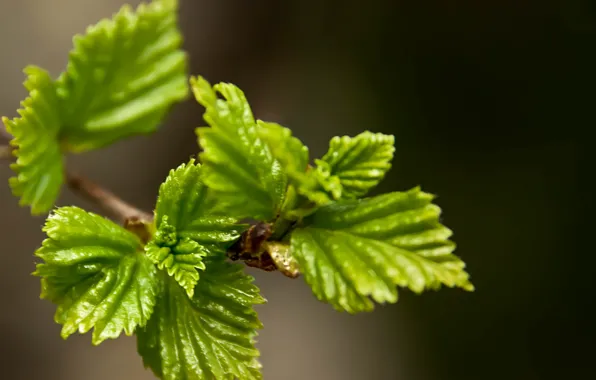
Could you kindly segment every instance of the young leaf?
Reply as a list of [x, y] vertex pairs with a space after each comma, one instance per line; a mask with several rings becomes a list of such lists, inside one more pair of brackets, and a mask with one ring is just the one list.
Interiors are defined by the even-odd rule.
[[155, 213], [155, 217], [157, 230], [154, 239], [145, 246], [147, 256], [161, 269], [165, 269], [186, 290], [189, 297], [193, 296], [194, 288], [200, 277], [198, 270], [204, 270], [203, 257], [210, 251], [223, 251], [240, 236], [244, 227], [235, 224], [236, 219], [211, 215], [214, 204], [208, 190], [201, 181], [202, 167], [191, 159], [189, 163], [180, 165], [177, 169], [171, 171], [165, 182], [160, 187]]
[[157, 230], [154, 239], [145, 246], [146, 256], [155, 263], [159, 269], [165, 269], [169, 275], [173, 277], [186, 291], [189, 297], [192, 297], [194, 293], [194, 288], [200, 277], [198, 270], [206, 269], [202, 259], [207, 253], [206, 249], [198, 243], [187, 238], [179, 238], [175, 227], [169, 224], [167, 216], [164, 216], [161, 220], [160, 226]]
[[458, 287], [471, 291], [474, 287], [469, 281], [464, 262], [451, 253], [456, 246], [449, 240], [451, 231], [439, 223], [440, 208], [431, 203], [433, 196], [415, 188], [407, 192], [396, 192], [361, 200], [350, 200], [335, 202], [321, 208], [306, 220], [307, 227], [295, 230], [291, 237], [292, 254], [299, 263], [300, 270], [318, 298], [333, 305], [336, 309], [353, 313], [372, 310], [374, 306], [370, 298], [379, 303], [395, 303], [398, 297], [396, 286], [407, 287], [418, 294], [426, 289], [437, 289], [443, 284], [450, 287]]
[[298, 176], [294, 178], [298, 192], [320, 206], [335, 200], [344, 199], [354, 199], [364, 196], [368, 191], [379, 183], [391, 167], [394, 150], [394, 136], [366, 131], [354, 137], [334, 137], [330, 142], [330, 148], [323, 158], [319, 160], [315, 160], [316, 166], [307, 173]]
[[62, 135], [64, 146], [71, 151], [78, 152], [99, 148], [122, 138], [137, 134], [145, 134], [153, 132], [171, 106], [187, 96], [188, 90], [186, 75], [186, 55], [180, 48], [182, 40], [177, 24], [178, 0], [155, 0], [148, 4], [141, 4], [134, 12], [127, 4], [111, 19], [105, 19], [87, 29], [86, 35], [76, 35], [66, 70], [58, 80], [58, 90], [65, 126]]
[[137, 330], [137, 346], [145, 366], [151, 368], [158, 377], [165, 380], [241, 379], [261, 379], [260, 364], [257, 359], [260, 354], [253, 344], [256, 333], [262, 326], [252, 305], [265, 303], [256, 286], [252, 284], [253, 278], [244, 274], [242, 266], [226, 262], [223, 257], [211, 257], [206, 261], [206, 269], [197, 285], [194, 298], [188, 298], [177, 284], [164, 275], [163, 286], [153, 315], [145, 328]]
[[[227, 204], [228, 210], [240, 218], [250, 217], [267, 221], [275, 216], [283, 200], [287, 182], [286, 177], [279, 161], [275, 159], [269, 146], [265, 143], [257, 130], [257, 125], [253, 117], [252, 112], [243, 92], [232, 84], [221, 83], [212, 87], [203, 77], [191, 78], [191, 86], [197, 101], [206, 108], [204, 119], [211, 127], [198, 128], [197, 132], [203, 151], [200, 156], [204, 166], [203, 179], [206, 185], [218, 192], [218, 201]], [[225, 99], [218, 99], [219, 94]]]
[[308, 148], [297, 138], [292, 136], [291, 130], [276, 123], [266, 122], [259, 120], [257, 122], [258, 127], [257, 129], [259, 136], [270, 148], [275, 159], [279, 161], [287, 173], [300, 173], [305, 172], [308, 164], [309, 156]]
[[298, 193], [304, 196], [317, 205], [324, 205], [330, 202], [341, 198], [343, 190], [340, 178], [332, 174], [330, 165], [326, 162], [315, 158], [316, 167], [310, 167], [306, 173], [296, 173], [293, 177], [293, 184], [297, 189]]
[[21, 116], [10, 121], [6, 116], [2, 119], [7, 129], [14, 137], [10, 144], [16, 147], [15, 154], [18, 160], [10, 167], [18, 174], [9, 180], [10, 185], [15, 196], [20, 196], [20, 205], [30, 205], [32, 214], [40, 214], [46, 212], [51, 208], [59, 194], [60, 188], [64, 180], [62, 158], [58, 141], [58, 135], [61, 123], [60, 116], [58, 112], [58, 103], [54, 83], [47, 72], [37, 67], [29, 66], [24, 71], [27, 75], [27, 79], [24, 84], [30, 96], [21, 103], [22, 107], [18, 112]]
[[192, 158], [188, 163], [181, 165], [170, 173], [160, 188], [155, 213], [159, 228], [159, 221], [167, 215], [170, 224], [174, 226], [179, 234], [184, 238], [188, 238], [208, 247], [216, 249], [227, 249], [228, 245], [237, 239], [246, 227], [234, 224], [237, 219], [219, 216], [213, 212], [217, 209], [218, 198], [203, 183], [203, 167]]
[[390, 169], [394, 151], [394, 136], [366, 131], [354, 137], [335, 137], [331, 139], [329, 150], [322, 159], [329, 165], [331, 174], [338, 177], [342, 186], [342, 198], [355, 198], [362, 197], [382, 180], [386, 172]]
[[123, 329], [127, 335], [131, 335], [137, 326], [145, 326], [154, 308], [158, 287], [155, 267], [142, 253], [141, 242], [135, 235], [106, 219], [75, 207], [58, 208], [48, 219], [43, 230], [49, 235], [35, 254], [45, 262], [37, 265], [35, 275], [42, 277], [42, 296], [58, 305], [55, 317], [56, 322], [63, 325], [61, 334], [64, 339], [75, 332], [86, 333], [93, 327], [92, 343], [96, 345], [107, 339], [119, 337]]

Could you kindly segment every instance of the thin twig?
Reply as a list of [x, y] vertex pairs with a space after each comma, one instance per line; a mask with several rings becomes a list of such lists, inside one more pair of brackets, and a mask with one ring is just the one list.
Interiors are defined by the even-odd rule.
[[0, 136], [9, 141], [12, 140], [13, 136], [9, 133], [8, 132], [4, 127], [0, 126]]
[[[72, 191], [83, 198], [91, 201], [99, 206], [113, 217], [126, 224], [137, 222], [149, 222], [153, 219], [152, 215], [137, 208], [129, 204], [99, 185], [80, 175], [66, 172], [66, 183]], [[11, 147], [6, 145], [0, 145], [0, 160], [14, 160]]]
[[13, 159], [12, 150], [13, 149], [9, 146], [2, 145], [1, 147], [0, 145], [0, 159], [3, 160], [9, 160]]
[[89, 200], [100, 206], [108, 213], [122, 222], [126, 222], [132, 220], [147, 222], [152, 221], [152, 215], [133, 206], [124, 201], [109, 191], [88, 179], [80, 175], [71, 173], [66, 173], [66, 180], [68, 185], [71, 190], [84, 198]]

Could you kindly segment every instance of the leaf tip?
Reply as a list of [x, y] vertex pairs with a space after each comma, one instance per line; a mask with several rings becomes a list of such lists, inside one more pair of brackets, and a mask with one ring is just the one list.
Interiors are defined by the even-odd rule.
[[[68, 324], [65, 323], [62, 328], [60, 333], [60, 337], [64, 340], [66, 340], [77, 330], [73, 330], [72, 326]], [[55, 320], [57, 323], [61, 323], [56, 317]]]
[[461, 287], [464, 291], [471, 292], [475, 292], [476, 288], [472, 282], [468, 281], [466, 281]]
[[197, 101], [204, 106], [213, 100], [215, 94], [211, 85], [204, 77], [200, 76], [194, 76], [190, 78], [190, 83], [192, 91]]
[[194, 296], [194, 289], [196, 284], [193, 284], [189, 283], [189, 284], [185, 286], [185, 290], [187, 295], [189, 299], [192, 299]]

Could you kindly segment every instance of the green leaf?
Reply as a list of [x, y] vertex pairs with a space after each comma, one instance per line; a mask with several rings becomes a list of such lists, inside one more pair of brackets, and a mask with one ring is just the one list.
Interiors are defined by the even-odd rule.
[[338, 177], [342, 187], [341, 198], [356, 198], [364, 196], [370, 189], [374, 187], [382, 180], [386, 173], [390, 169], [394, 151], [394, 136], [366, 131], [354, 137], [344, 136], [331, 138], [329, 150], [321, 160], [328, 164], [330, 175]]
[[359, 198], [365, 195], [368, 191], [379, 183], [391, 167], [394, 150], [394, 136], [366, 131], [355, 137], [334, 137], [330, 142], [330, 149], [321, 160], [315, 160], [316, 166], [305, 173], [299, 173], [292, 177], [293, 183], [299, 193], [318, 205], [324, 205], [334, 200]]
[[252, 305], [265, 303], [256, 286], [252, 284], [253, 278], [245, 274], [241, 265], [226, 262], [223, 257], [210, 257], [206, 263], [206, 269], [196, 287], [194, 297], [189, 299], [175, 282], [164, 276], [163, 284], [154, 313], [146, 327], [137, 331], [138, 350], [143, 359], [145, 367], [150, 367], [158, 377], [167, 380], [237, 379], [261, 379], [260, 370], [261, 366], [257, 359], [260, 353], [254, 346], [255, 330], [263, 328]]
[[192, 159], [188, 162], [171, 171], [160, 187], [155, 213], [157, 221], [157, 227], [159, 228], [161, 219], [167, 215], [170, 224], [174, 226], [181, 236], [195, 241], [202, 245], [215, 249], [225, 249], [238, 238], [246, 227], [242, 225], [235, 225], [236, 219], [229, 217], [223, 217], [213, 212], [217, 209], [218, 195], [213, 193], [203, 182], [203, 167]]
[[155, 0], [148, 4], [141, 4], [135, 11], [125, 4], [112, 19], [104, 19], [95, 25], [88, 27], [85, 35], [74, 36], [74, 45], [66, 70], [58, 81], [58, 89], [64, 121], [62, 136], [64, 146], [70, 151], [79, 152], [99, 148], [126, 137], [138, 134], [147, 134], [154, 131], [172, 105], [186, 97], [188, 93], [186, 70], [186, 54], [180, 49], [182, 38], [177, 23], [178, 0]]
[[398, 297], [396, 286], [407, 287], [417, 294], [426, 289], [437, 289], [443, 284], [449, 287], [459, 287], [469, 291], [473, 290], [463, 261], [454, 255], [455, 244], [450, 241], [451, 231], [439, 223], [440, 208], [432, 203], [433, 196], [415, 188], [407, 192], [395, 192], [367, 199], [338, 201], [321, 208], [304, 221], [307, 227], [295, 230], [291, 237], [292, 254], [299, 264], [301, 272], [319, 300], [328, 302], [338, 310], [353, 313], [372, 310], [374, 305], [371, 299], [380, 303], [395, 303]]
[[330, 202], [341, 198], [343, 190], [340, 178], [332, 174], [331, 169], [328, 163], [319, 159], [315, 159], [316, 167], [310, 167], [306, 173], [296, 173], [293, 178], [293, 183], [299, 194], [304, 196], [317, 205], [324, 205]]
[[[279, 210], [286, 189], [287, 179], [280, 162], [275, 159], [269, 147], [260, 136], [252, 112], [243, 92], [233, 84], [221, 83], [212, 87], [203, 77], [191, 78], [191, 86], [198, 102], [206, 108], [204, 119], [211, 127], [198, 128], [197, 132], [203, 151], [200, 156], [204, 166], [203, 180], [207, 186], [218, 192], [218, 201], [226, 204], [227, 209], [239, 218], [250, 217], [262, 220], [268, 220], [274, 217]], [[220, 94], [224, 99], [217, 98]]]
[[145, 248], [147, 257], [155, 263], [159, 269], [165, 269], [169, 275], [174, 277], [177, 282], [185, 289], [189, 297], [192, 297], [194, 293], [194, 288], [200, 277], [198, 270], [206, 269], [202, 259], [207, 253], [204, 247], [196, 242], [186, 238], [179, 239], [175, 227], [169, 224], [167, 216], [161, 218], [161, 224], [156, 233], [154, 239], [147, 244]]
[[10, 166], [18, 174], [9, 180], [14, 195], [20, 197], [20, 205], [30, 205], [32, 214], [41, 214], [48, 211], [53, 205], [59, 194], [60, 188], [64, 180], [62, 157], [57, 137], [60, 129], [61, 122], [58, 110], [58, 101], [54, 84], [47, 72], [35, 66], [29, 66], [23, 71], [27, 74], [27, 79], [24, 84], [30, 96], [21, 103], [22, 108], [18, 112], [21, 117], [10, 120], [6, 116], [2, 119], [7, 129], [14, 137], [10, 144], [17, 148], [13, 151], [17, 158], [16, 162]]
[[44, 229], [48, 237], [35, 254], [45, 262], [37, 264], [35, 275], [42, 277], [42, 290], [41, 297], [56, 303], [58, 307], [55, 316], [55, 321], [63, 326], [61, 334], [64, 339], [75, 332], [86, 333], [93, 327], [92, 342], [96, 345], [107, 339], [117, 338], [123, 330], [127, 335], [131, 335], [137, 326], [142, 326], [146, 324], [153, 310], [158, 290], [155, 266], [142, 254], [141, 242], [135, 235], [112, 222], [99, 216], [75, 207], [62, 207], [49, 216]]
[[240, 235], [245, 227], [235, 224], [236, 220], [232, 218], [211, 215], [214, 205], [213, 199], [210, 195], [209, 189], [201, 182], [202, 167], [191, 159], [189, 163], [180, 165], [177, 169], [171, 171], [166, 180], [160, 187], [155, 213], [156, 226], [157, 230], [154, 239], [145, 247], [147, 255], [161, 269], [165, 269], [186, 290], [189, 297], [193, 296], [195, 286], [199, 280], [201, 274], [196, 270], [204, 270], [203, 257], [210, 251], [225, 251]]
[[305, 172], [308, 165], [309, 155], [309, 149], [297, 138], [292, 136], [291, 130], [276, 123], [266, 122], [259, 120], [257, 122], [258, 127], [257, 129], [259, 136], [270, 148], [275, 159], [280, 162], [286, 172], [291, 173], [297, 173]]

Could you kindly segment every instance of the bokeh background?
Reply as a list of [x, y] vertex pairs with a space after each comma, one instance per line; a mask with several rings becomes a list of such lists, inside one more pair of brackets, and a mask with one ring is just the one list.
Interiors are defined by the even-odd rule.
[[[436, 380], [449, 379], [589, 379], [595, 351], [589, 309], [594, 299], [594, 227], [590, 200], [594, 188], [581, 183], [580, 174], [588, 177], [595, 172], [589, 160], [590, 134], [596, 123], [596, 2], [588, 0], [532, 1], [453, 1], [218, 0], [181, 0], [181, 21], [193, 74], [205, 75], [210, 81], [230, 81], [244, 89], [258, 118], [279, 122], [293, 129], [316, 156], [325, 152], [330, 136], [341, 134], [353, 135], [365, 129], [395, 134], [397, 149], [393, 169], [377, 191], [404, 190], [419, 184], [439, 197], [436, 202], [444, 209], [444, 222], [454, 230], [460, 256], [466, 261], [477, 289], [473, 295], [452, 289], [416, 296], [404, 291], [398, 304], [378, 308], [374, 313], [355, 316], [340, 314], [315, 299], [302, 279], [293, 281], [276, 274], [253, 272], [269, 304], [257, 308], [265, 325], [259, 337], [265, 379], [361, 380], [370, 379]], [[113, 380], [153, 379], [136, 354], [134, 338], [121, 338], [92, 348], [89, 336], [74, 336], [63, 342], [53, 318], [54, 306], [38, 299], [39, 281], [30, 275], [35, 265], [32, 254], [41, 241], [43, 218], [31, 218], [27, 209], [19, 208], [5, 181], [11, 174], [5, 164], [0, 169], [0, 278], [0, 379]], [[25, 93], [21, 71], [26, 64], [37, 64], [57, 75], [65, 65], [73, 34], [117, 10], [125, 0], [0, 0], [0, 114], [12, 117]], [[202, 108], [190, 101], [177, 106], [157, 134], [135, 138], [96, 152], [69, 158], [68, 164], [137, 205], [150, 211], [159, 185], [170, 170], [198, 151], [192, 129], [201, 124]], [[75, 204], [97, 211], [64, 189], [59, 205]]]

